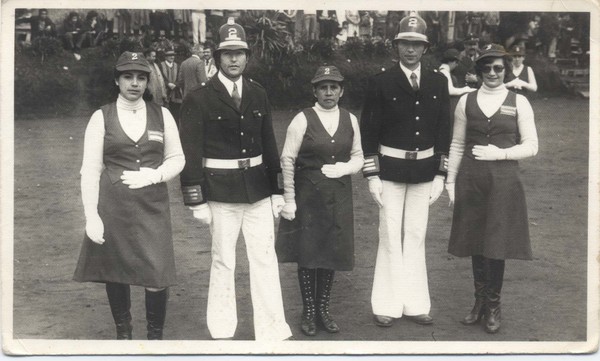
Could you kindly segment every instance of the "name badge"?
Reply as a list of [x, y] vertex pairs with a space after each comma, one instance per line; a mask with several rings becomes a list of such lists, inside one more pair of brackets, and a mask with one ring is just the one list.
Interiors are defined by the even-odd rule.
[[160, 131], [156, 131], [148, 130], [148, 137], [149, 141], [154, 141], [162, 143], [164, 143], [164, 133]]
[[516, 116], [517, 112], [517, 111], [516, 107], [510, 106], [504, 106], [504, 105], [500, 107], [500, 114], [505, 115], [512, 116]]

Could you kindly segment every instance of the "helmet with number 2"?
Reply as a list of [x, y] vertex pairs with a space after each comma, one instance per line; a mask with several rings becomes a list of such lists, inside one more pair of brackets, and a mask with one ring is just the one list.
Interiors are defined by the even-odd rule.
[[219, 30], [219, 36], [220, 42], [217, 48], [214, 53], [215, 59], [221, 51], [228, 50], [242, 50], [246, 51], [249, 56], [250, 51], [248, 45], [246, 41], [246, 36], [244, 28], [240, 25], [235, 23], [234, 18], [230, 17], [226, 24], [222, 25]]
[[405, 17], [399, 22], [398, 29], [398, 33], [395, 37], [393, 42], [395, 43], [400, 40], [420, 42], [424, 43], [429, 44], [428, 38], [426, 34], [427, 27], [426, 23], [422, 18], [415, 14], [410, 15]]

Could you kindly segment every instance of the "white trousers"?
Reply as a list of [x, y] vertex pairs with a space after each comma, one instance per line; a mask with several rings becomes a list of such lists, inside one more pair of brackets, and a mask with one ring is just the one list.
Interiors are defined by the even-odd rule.
[[205, 43], [206, 39], [206, 16], [204, 13], [192, 12], [191, 15], [192, 24], [193, 44]]
[[380, 210], [379, 231], [379, 242], [371, 301], [374, 314], [399, 318], [403, 315], [413, 316], [421, 314], [428, 314], [430, 310], [430, 300], [428, 286], [425, 253], [425, 239], [428, 221], [429, 201], [432, 182], [409, 184], [387, 181], [383, 181], [383, 191], [382, 196], [383, 206]]
[[233, 338], [237, 325], [235, 286], [236, 245], [241, 228], [246, 246], [249, 265], [251, 296], [253, 312], [255, 340], [272, 341], [284, 340], [293, 334], [285, 320], [278, 268], [278, 263], [274, 248], [274, 224], [270, 198], [266, 198], [253, 204], [238, 204], [215, 202], [208, 202], [212, 215], [211, 231], [212, 235], [212, 259], [208, 297], [207, 318], [208, 329], [213, 338]]

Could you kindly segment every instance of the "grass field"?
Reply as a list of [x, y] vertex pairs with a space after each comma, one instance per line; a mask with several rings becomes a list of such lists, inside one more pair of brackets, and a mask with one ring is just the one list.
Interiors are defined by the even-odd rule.
[[[452, 213], [445, 193], [431, 209], [427, 241], [427, 260], [434, 325], [425, 327], [401, 319], [388, 329], [376, 327], [371, 320], [370, 295], [377, 244], [378, 213], [361, 176], [354, 177], [356, 267], [353, 272], [337, 272], [333, 290], [331, 311], [342, 331], [334, 336], [321, 331], [313, 340], [483, 341], [582, 341], [586, 340], [588, 167], [588, 101], [579, 99], [553, 98], [533, 101], [540, 144], [538, 157], [520, 162], [527, 196], [534, 261], [507, 261], [503, 292], [502, 329], [497, 335], [488, 335], [479, 327], [465, 327], [458, 322], [471, 308], [473, 299], [470, 260], [451, 256], [446, 252]], [[77, 283], [71, 280], [84, 232], [83, 212], [80, 198], [79, 175], [86, 118], [19, 120], [15, 121], [14, 248], [14, 337], [41, 339], [113, 339], [114, 329], [103, 285]], [[206, 327], [206, 312], [210, 259], [210, 242], [208, 228], [197, 223], [182, 203], [178, 181], [169, 184], [177, 269], [179, 284], [171, 289], [165, 333], [165, 338], [173, 340], [209, 340], [210, 336]], [[238, 242], [237, 290], [239, 322], [235, 339], [253, 340], [252, 309], [249, 300], [248, 266], [243, 242]], [[294, 264], [282, 264], [280, 270], [286, 316], [296, 339], [307, 339], [299, 330], [301, 303]], [[145, 339], [145, 324], [142, 288], [134, 287], [132, 297], [135, 339]], [[293, 112], [276, 111], [274, 115], [276, 132], [280, 147]]]

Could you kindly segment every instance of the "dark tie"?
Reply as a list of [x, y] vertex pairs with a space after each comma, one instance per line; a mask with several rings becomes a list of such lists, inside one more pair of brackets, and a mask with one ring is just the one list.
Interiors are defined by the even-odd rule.
[[412, 87], [414, 91], [418, 91], [419, 90], [419, 86], [417, 82], [417, 76], [413, 71], [410, 76]]
[[239, 93], [238, 90], [237, 85], [238, 84], [234, 83], [233, 92], [232, 90], [232, 95], [231, 95], [235, 104], [236, 104], [237, 108], [240, 109], [241, 102], [241, 98]]

